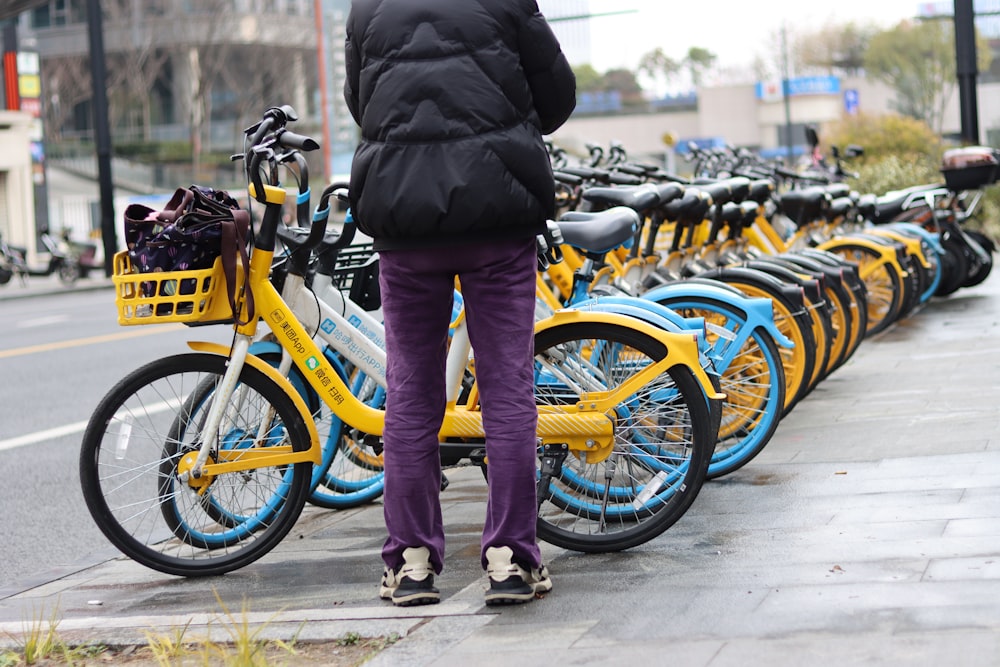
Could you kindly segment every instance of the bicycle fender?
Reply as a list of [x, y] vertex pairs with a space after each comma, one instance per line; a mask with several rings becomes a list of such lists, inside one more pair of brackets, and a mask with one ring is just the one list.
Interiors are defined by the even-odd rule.
[[844, 236], [832, 239], [817, 246], [817, 249], [830, 251], [839, 247], [861, 246], [869, 249], [879, 256], [881, 261], [893, 265], [901, 278], [905, 278], [909, 274], [902, 266], [897, 257], [895, 247], [889, 247], [859, 236]]
[[715, 390], [707, 374], [700, 364], [700, 355], [698, 347], [698, 336], [696, 332], [676, 333], [662, 330], [640, 319], [615, 313], [599, 312], [590, 312], [569, 309], [557, 311], [551, 316], [535, 323], [535, 334], [554, 327], [581, 322], [607, 323], [634, 329], [664, 344], [668, 358], [672, 356], [674, 360], [671, 366], [682, 365], [688, 367], [701, 385], [704, 393], [709, 398], [723, 400], [727, 396]]
[[939, 256], [945, 254], [944, 246], [942, 246], [938, 235], [928, 231], [918, 225], [912, 223], [899, 222], [895, 223], [891, 223], [887, 226], [891, 228], [901, 229], [902, 231], [912, 233], [920, 236]]
[[696, 332], [692, 327], [678, 327], [676, 323], [669, 320], [654, 312], [629, 304], [617, 304], [601, 298], [574, 304], [572, 308], [587, 312], [602, 312], [622, 314], [639, 319], [664, 330], [676, 333], [681, 333], [690, 330], [691, 334]]
[[871, 232], [880, 236], [884, 236], [903, 244], [908, 254], [916, 257], [923, 267], [927, 269], [931, 268], [930, 262], [926, 258], [920, 245], [920, 240], [911, 236], [905, 235], [896, 230], [881, 228], [876, 228]]
[[717, 287], [703, 282], [691, 282], [681, 281], [665, 285], [659, 286], [644, 293], [641, 298], [659, 302], [664, 296], [695, 296], [720, 300], [738, 309], [744, 310], [743, 302], [750, 298], [744, 295], [736, 294], [731, 290], [721, 286]]
[[[676, 323], [669, 319], [648, 308], [643, 304], [638, 306], [629, 302], [630, 297], [602, 297], [572, 306], [590, 312], [605, 312], [618, 313], [637, 318], [665, 330], [680, 333], [694, 333], [698, 334], [699, 356], [699, 363], [710, 375], [721, 376], [715, 366], [715, 362], [710, 360], [704, 318], [682, 318], [667, 307], [650, 301], [661, 310], [671, 313], [674, 318], [683, 322], [683, 326], [678, 327]], [[620, 299], [623, 303], [618, 303], [616, 299]]]
[[[246, 362], [264, 374], [282, 388], [294, 403], [307, 429], [310, 439], [310, 448], [306, 452], [309, 456], [308, 460], [316, 465], [320, 464], [322, 453], [317, 429], [313, 418], [303, 399], [287, 378], [279, 373], [273, 366], [256, 356], [248, 353]], [[194, 351], [220, 355], [225, 357], [229, 357], [229, 348], [220, 344], [201, 341], [188, 341], [188, 346]]]
[[573, 308], [592, 309], [595, 304], [598, 310], [606, 310], [614, 313], [614, 308], [607, 309], [603, 306], [610, 306], [649, 312], [652, 317], [646, 320], [651, 323], [671, 331], [683, 332], [685, 330], [692, 330], [698, 332], [704, 332], [704, 318], [698, 317], [685, 317], [680, 315], [675, 311], [662, 304], [638, 297], [622, 296], [600, 296], [577, 304], [573, 304]]
[[774, 321], [773, 306], [770, 299], [759, 297], [751, 297], [734, 294], [730, 290], [705, 284], [681, 282], [656, 288], [645, 293], [642, 298], [656, 301], [692, 297], [701, 297], [721, 301], [744, 313], [748, 325], [752, 328], [762, 327], [781, 347], [790, 348], [794, 347], [794, 343], [780, 332]]

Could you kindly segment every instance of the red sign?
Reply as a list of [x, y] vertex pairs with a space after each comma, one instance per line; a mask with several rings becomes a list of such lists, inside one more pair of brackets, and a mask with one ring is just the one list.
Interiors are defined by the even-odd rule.
[[20, 102], [21, 110], [29, 113], [36, 118], [41, 118], [41, 104], [39, 98], [21, 98]]

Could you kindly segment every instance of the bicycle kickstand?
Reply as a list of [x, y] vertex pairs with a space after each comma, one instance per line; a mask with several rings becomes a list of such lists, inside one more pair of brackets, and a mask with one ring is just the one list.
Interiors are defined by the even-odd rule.
[[564, 443], [543, 445], [540, 456], [540, 475], [537, 485], [536, 498], [538, 511], [545, 499], [549, 497], [549, 488], [552, 478], [560, 475], [562, 466], [569, 450], [568, 445]]

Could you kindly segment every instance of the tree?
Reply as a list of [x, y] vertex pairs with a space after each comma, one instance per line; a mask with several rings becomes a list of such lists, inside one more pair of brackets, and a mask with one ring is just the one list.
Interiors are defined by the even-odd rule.
[[618, 91], [621, 95], [622, 102], [625, 107], [633, 107], [646, 104], [642, 94], [643, 90], [636, 78], [635, 73], [628, 69], [621, 68], [609, 70], [603, 75], [604, 83], [604, 89], [610, 91]]
[[831, 75], [842, 72], [848, 75], [859, 75], [864, 67], [864, 56], [873, 37], [880, 31], [872, 25], [859, 25], [853, 22], [843, 24], [826, 26], [814, 32], [797, 36], [793, 48], [794, 60], [806, 68], [821, 70]]
[[943, 149], [940, 137], [927, 124], [915, 118], [891, 114], [882, 116], [863, 114], [847, 117], [823, 129], [822, 135], [826, 144], [843, 148], [849, 144], [856, 144], [864, 147], [864, 155], [850, 160], [848, 169], [858, 172], [859, 178], [851, 181], [852, 187], [861, 191], [879, 194], [920, 183], [931, 183], [940, 181], [940, 161]]
[[58, 58], [46, 58], [41, 61], [41, 73], [43, 84], [43, 89], [47, 102], [43, 107], [45, 115], [47, 136], [50, 141], [58, 141], [62, 136], [62, 132], [67, 123], [72, 117], [78, 105], [91, 99], [92, 93], [89, 59], [74, 57], [60, 57]]
[[[869, 75], [889, 85], [896, 93], [894, 108], [902, 114], [921, 120], [940, 134], [944, 111], [956, 87], [956, 75], [954, 32], [953, 24], [945, 21], [928, 21], [917, 23], [905, 21], [892, 30], [881, 32], [873, 37], [864, 58], [865, 68]], [[990, 48], [985, 39], [977, 33], [977, 48], [980, 70], [988, 69], [991, 58]]]
[[595, 92], [602, 91], [604, 83], [602, 74], [589, 64], [574, 66], [573, 69], [576, 79], [576, 85], [578, 92]]
[[137, 12], [138, 6], [131, 0], [105, 0], [102, 6], [108, 25], [119, 29], [130, 37], [126, 50], [110, 56], [108, 70], [109, 110], [113, 126], [140, 124], [143, 141], [150, 141], [154, 106], [160, 103], [153, 94], [156, 81], [161, 77], [164, 66], [169, 59], [166, 51], [155, 46], [154, 33], [156, 25], [151, 22], [142, 20], [142, 15]]
[[658, 47], [640, 58], [637, 72], [652, 78], [659, 91], [668, 88], [682, 71], [686, 70], [690, 78], [692, 85], [696, 87], [700, 85], [706, 72], [716, 63], [717, 56], [708, 49], [701, 47], [691, 47], [683, 59], [678, 61], [665, 54], [662, 48]]
[[700, 85], [704, 75], [715, 63], [717, 59], [716, 55], [707, 49], [700, 47], [691, 47], [688, 52], [683, 61], [684, 66], [688, 69], [693, 84], [696, 87]]
[[657, 47], [656, 49], [643, 55], [640, 59], [637, 70], [638, 73], [647, 75], [654, 81], [658, 90], [667, 88], [671, 82], [681, 69], [681, 64], [665, 54], [661, 47]]

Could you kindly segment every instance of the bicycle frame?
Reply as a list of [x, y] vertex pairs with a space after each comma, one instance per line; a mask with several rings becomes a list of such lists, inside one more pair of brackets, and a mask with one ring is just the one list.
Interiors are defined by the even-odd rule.
[[[195, 350], [228, 356], [230, 362], [208, 417], [205, 433], [216, 433], [245, 362], [251, 364], [283, 386], [295, 402], [302, 418], [310, 427], [311, 447], [303, 452], [292, 452], [286, 447], [269, 447], [254, 451], [216, 452], [220, 462], [209, 462], [209, 454], [218, 449], [211, 437], [202, 443], [197, 459], [185, 474], [194, 478], [254, 468], [265, 458], [270, 466], [304, 461], [319, 462], [321, 446], [311, 414], [290, 384], [279, 372], [261, 359], [247, 353], [257, 332], [259, 319], [263, 319], [275, 334], [276, 339], [323, 402], [347, 425], [367, 434], [382, 435], [385, 411], [371, 407], [353, 395], [344, 381], [340, 378], [290, 304], [286, 302], [268, 279], [274, 253], [273, 249], [255, 248], [251, 256], [246, 288], [252, 290], [258, 317], [238, 327], [232, 348], [212, 343], [194, 342], [188, 344]], [[591, 463], [602, 461], [613, 451], [615, 422], [607, 413], [658, 376], [677, 365], [688, 366], [708, 397], [721, 399], [700, 365], [695, 335], [666, 332], [630, 317], [608, 313], [585, 313], [566, 309], [536, 324], [536, 333], [567, 323], [586, 322], [616, 324], [640, 331], [664, 344], [664, 355], [611, 391], [583, 391], [577, 404], [564, 406], [547, 406], [539, 412], [537, 433], [540, 444], [564, 444]], [[481, 412], [461, 405], [448, 405], [440, 433], [441, 438], [482, 438], [484, 434]], [[287, 193], [275, 185], [264, 185], [262, 196], [258, 198], [252, 186], [250, 195], [265, 202], [265, 221], [279, 213]], [[316, 300], [311, 298], [308, 304], [315, 306]]]

